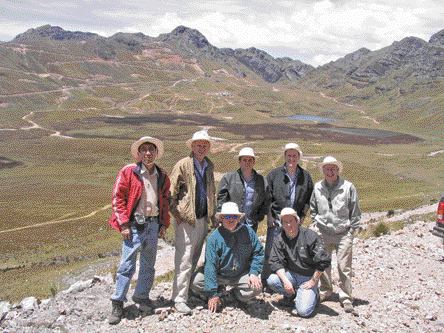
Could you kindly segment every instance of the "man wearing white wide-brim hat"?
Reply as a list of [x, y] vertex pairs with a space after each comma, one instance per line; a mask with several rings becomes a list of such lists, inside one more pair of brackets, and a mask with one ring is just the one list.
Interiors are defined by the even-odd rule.
[[175, 275], [173, 283], [172, 299], [175, 304], [176, 311], [185, 314], [192, 314], [187, 302], [191, 276], [197, 265], [208, 230], [208, 224], [216, 225], [215, 214], [215, 195], [214, 168], [213, 164], [207, 156], [210, 150], [212, 139], [205, 129], [194, 133], [191, 139], [187, 141], [187, 145], [191, 150], [191, 154], [177, 162], [170, 175], [171, 181], [170, 191], [171, 195], [170, 209], [176, 223], [175, 227]]
[[[327, 251], [331, 256], [333, 249], [336, 253], [338, 270], [340, 279], [339, 290], [339, 299], [346, 312], [353, 312], [352, 283], [352, 255], [353, 237], [361, 229], [360, 222], [361, 214], [357, 191], [354, 185], [350, 182], [344, 179], [341, 175], [343, 167], [342, 163], [332, 156], [326, 156], [318, 166], [325, 179], [316, 183], [310, 201], [311, 215], [313, 223], [319, 231], [323, 239]], [[320, 281], [321, 301], [329, 299], [333, 291], [331, 272], [331, 268], [328, 268], [322, 276]]]
[[248, 304], [252, 302], [254, 297], [260, 294], [262, 290], [262, 286], [260, 276], [262, 270], [264, 254], [262, 245], [253, 229], [240, 222], [244, 214], [240, 212], [236, 203], [232, 202], [227, 202], [222, 205], [221, 211], [215, 215], [220, 220], [221, 224], [218, 228], [211, 233], [207, 240], [205, 252], [205, 262], [204, 269], [197, 272], [194, 277], [192, 285], [192, 290], [196, 293], [204, 297], [208, 297], [208, 307], [209, 311], [213, 312], [217, 311], [221, 304], [221, 300], [220, 287], [231, 286], [233, 289], [234, 297], [242, 303]]
[[110, 325], [119, 323], [123, 315], [123, 306], [136, 266], [137, 256], [140, 252], [140, 268], [136, 286], [132, 299], [139, 304], [142, 311], [152, 311], [149, 295], [154, 279], [155, 271], [154, 267], [157, 253], [157, 242], [159, 237], [163, 238], [166, 230], [170, 223], [169, 208], [169, 195], [170, 181], [165, 171], [155, 164], [155, 160], [160, 159], [164, 153], [163, 142], [153, 137], [145, 136], [134, 142], [131, 146], [131, 153], [137, 163], [125, 165], [119, 172], [113, 189], [112, 204], [112, 215], [108, 223], [121, 234], [123, 239], [121, 262], [116, 274], [116, 288], [114, 293], [111, 297], [112, 303], [112, 312], [109, 319]]
[[253, 228], [257, 232], [258, 224], [264, 217], [267, 213], [269, 208], [267, 185], [264, 177], [254, 170], [254, 166], [256, 157], [253, 149], [249, 147], [245, 147], [240, 150], [238, 155], [239, 167], [237, 171], [226, 173], [222, 178], [220, 182], [217, 197], [217, 211], [220, 211], [222, 206], [226, 202], [235, 202], [238, 206], [241, 212], [245, 213], [245, 217], [242, 221]]
[[280, 213], [284, 207], [288, 207], [293, 208], [297, 213], [299, 217], [303, 220], [307, 211], [308, 211], [310, 198], [313, 190], [313, 182], [310, 173], [298, 164], [303, 155], [302, 151], [299, 145], [295, 143], [287, 143], [284, 148], [284, 165], [271, 170], [267, 177], [267, 182], [270, 194], [270, 213], [268, 219], [268, 223], [265, 253], [265, 261], [263, 278], [266, 279], [269, 273], [268, 259], [275, 236], [279, 235], [281, 230], [280, 221]]

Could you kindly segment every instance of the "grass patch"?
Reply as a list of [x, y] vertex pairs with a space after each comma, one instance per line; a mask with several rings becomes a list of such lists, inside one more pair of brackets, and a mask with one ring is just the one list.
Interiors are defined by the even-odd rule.
[[174, 270], [172, 270], [159, 276], [155, 278], [154, 284], [156, 285], [161, 283], [168, 282], [172, 282], [174, 278]]

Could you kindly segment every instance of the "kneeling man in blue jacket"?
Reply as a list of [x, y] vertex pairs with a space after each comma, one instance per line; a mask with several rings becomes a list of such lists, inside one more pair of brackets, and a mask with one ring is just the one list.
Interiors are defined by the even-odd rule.
[[255, 232], [250, 226], [239, 223], [244, 214], [239, 212], [237, 204], [232, 202], [227, 202], [222, 205], [221, 213], [216, 214], [216, 218], [222, 223], [219, 227], [211, 233], [207, 240], [205, 251], [205, 261], [204, 270], [196, 273], [191, 287], [194, 292], [208, 297], [208, 310], [215, 313], [221, 305], [220, 293], [221, 287], [229, 286], [233, 288], [233, 293], [236, 299], [241, 302], [247, 304], [253, 302], [255, 297], [261, 293], [262, 289], [260, 274], [262, 272], [264, 256], [264, 250]]

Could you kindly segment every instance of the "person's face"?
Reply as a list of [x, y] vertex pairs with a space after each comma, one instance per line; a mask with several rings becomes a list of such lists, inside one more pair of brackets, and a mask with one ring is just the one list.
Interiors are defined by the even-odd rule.
[[140, 145], [138, 151], [139, 157], [144, 165], [148, 165], [154, 163], [155, 160], [157, 156], [157, 148], [154, 144], [150, 143], [142, 143], [144, 144]]
[[328, 183], [332, 183], [336, 181], [338, 179], [339, 173], [339, 167], [333, 164], [325, 164], [322, 169], [325, 179]]
[[239, 159], [239, 163], [240, 167], [243, 172], [247, 172], [245, 171], [251, 172], [254, 166], [255, 162], [255, 158], [251, 156], [241, 156]]
[[299, 223], [298, 221], [294, 216], [290, 215], [286, 215], [281, 218], [281, 223], [284, 230], [288, 238], [293, 238], [297, 235], [298, 231]]
[[285, 155], [285, 161], [287, 166], [291, 168], [296, 168], [296, 166], [299, 160], [300, 156], [298, 151], [294, 149], [290, 149], [286, 151], [284, 157]]
[[197, 160], [202, 161], [206, 156], [209, 152], [210, 148], [210, 144], [208, 141], [204, 140], [198, 140], [193, 142], [191, 147], [192, 149], [193, 155]]
[[224, 228], [231, 232], [235, 230], [240, 220], [240, 216], [238, 215], [224, 215], [221, 217], [221, 221]]

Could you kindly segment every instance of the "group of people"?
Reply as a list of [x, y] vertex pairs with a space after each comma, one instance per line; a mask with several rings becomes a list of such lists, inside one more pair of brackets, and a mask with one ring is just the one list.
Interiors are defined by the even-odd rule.
[[[342, 163], [329, 155], [318, 165], [325, 178], [314, 185], [310, 174], [299, 165], [303, 150], [295, 143], [286, 144], [284, 150], [284, 165], [270, 171], [265, 178], [254, 169], [256, 158], [253, 148], [242, 148], [238, 155], [239, 169], [223, 176], [216, 191], [214, 176], [214, 165], [208, 157], [213, 139], [204, 131], [197, 131], [186, 144], [191, 151], [189, 155], [177, 162], [169, 176], [155, 163], [165, 153], [162, 141], [152, 137], [143, 137], [131, 144], [131, 153], [137, 163], [124, 166], [119, 172], [113, 189], [111, 226], [120, 232], [123, 240], [121, 261], [116, 274], [116, 288], [111, 298], [112, 306], [109, 324], [118, 324], [123, 316], [123, 307], [139, 254], [139, 274], [132, 299], [144, 311], [151, 311], [153, 306], [149, 296], [154, 278], [158, 238], [162, 238], [170, 224], [170, 214], [175, 220], [175, 269], [172, 297], [176, 311], [185, 314], [190, 314], [189, 300], [190, 292], [207, 301], [209, 311], [217, 311], [221, 306], [221, 296], [229, 286], [233, 295], [240, 303], [249, 304], [266, 288], [283, 295], [282, 302], [292, 307], [292, 314], [307, 317], [312, 314], [317, 303], [328, 299], [333, 293], [330, 264], [332, 252], [336, 252], [340, 282], [339, 299], [346, 312], [353, 312], [351, 275], [353, 238], [360, 228], [360, 212], [356, 187], [341, 176]], [[257, 236], [258, 225], [265, 217], [268, 222], [265, 250]], [[301, 226], [309, 210], [311, 215], [312, 224], [309, 229]], [[205, 241], [205, 261], [203, 267], [197, 267]], [[214, 229], [207, 238], [209, 227]]]

